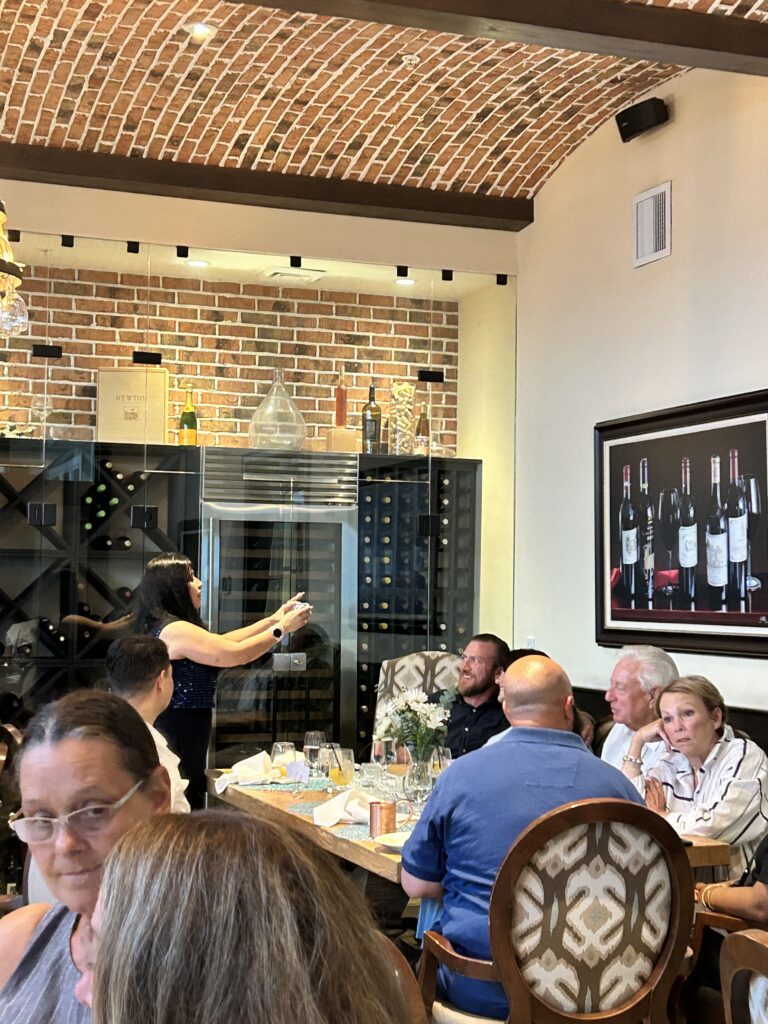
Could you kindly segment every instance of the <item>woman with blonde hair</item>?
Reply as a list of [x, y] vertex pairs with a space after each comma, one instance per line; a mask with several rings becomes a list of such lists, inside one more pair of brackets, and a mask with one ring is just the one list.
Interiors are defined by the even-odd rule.
[[[756, 744], [744, 737], [737, 737], [726, 721], [727, 710], [719, 690], [704, 676], [691, 675], [674, 680], [662, 689], [656, 699], [657, 719], [636, 732], [623, 763], [623, 771], [634, 783], [650, 808], [662, 814], [678, 833], [703, 836], [731, 843], [731, 869], [714, 869], [718, 876], [740, 878], [768, 827], [768, 757]], [[643, 747], [659, 739], [665, 743], [666, 751], [646, 775], [643, 771]]]
[[409, 1018], [381, 939], [361, 894], [325, 853], [303, 835], [266, 815], [255, 817], [224, 811], [208, 811], [186, 816], [164, 816], [132, 830], [116, 848], [107, 865], [94, 924], [97, 950], [92, 989], [93, 1024], [299, 1024], [407, 1024]]

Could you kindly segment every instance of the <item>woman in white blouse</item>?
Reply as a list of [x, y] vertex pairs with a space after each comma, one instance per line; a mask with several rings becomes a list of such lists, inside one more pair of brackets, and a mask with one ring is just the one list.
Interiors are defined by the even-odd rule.
[[[736, 737], [731, 727], [725, 723], [726, 709], [722, 696], [714, 685], [703, 676], [688, 676], [675, 680], [661, 690], [656, 702], [657, 720], [636, 732], [621, 769], [635, 784], [649, 807], [665, 817], [678, 834], [698, 835], [731, 843], [731, 867], [714, 870], [719, 877], [739, 878], [751, 860], [757, 846], [768, 830], [768, 759], [763, 751], [749, 739]], [[643, 746], [661, 738], [668, 749], [647, 774], [643, 773]]]

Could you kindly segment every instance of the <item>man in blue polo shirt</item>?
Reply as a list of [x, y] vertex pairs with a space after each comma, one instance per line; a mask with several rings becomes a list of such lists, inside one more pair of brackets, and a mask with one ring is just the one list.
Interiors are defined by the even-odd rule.
[[[565, 803], [586, 798], [621, 798], [642, 804], [637, 791], [619, 771], [595, 757], [572, 730], [574, 711], [571, 684], [562, 667], [547, 657], [529, 656], [512, 663], [502, 678], [503, 706], [512, 730], [498, 742], [465, 755], [440, 776], [423, 813], [403, 850], [402, 885], [409, 897], [443, 898], [443, 909], [435, 928], [449, 939], [460, 954], [485, 959], [491, 958], [488, 917], [491, 890], [501, 863], [520, 832], [541, 815]], [[510, 1010], [501, 985], [466, 979], [441, 968], [438, 983], [442, 996], [461, 1010], [504, 1020]]]

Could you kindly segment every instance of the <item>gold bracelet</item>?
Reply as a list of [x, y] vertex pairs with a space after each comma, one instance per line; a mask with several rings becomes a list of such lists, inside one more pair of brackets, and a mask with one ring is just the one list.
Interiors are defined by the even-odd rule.
[[709, 883], [701, 891], [699, 895], [699, 901], [705, 909], [716, 914], [718, 912], [711, 903], [711, 900], [709, 896], [710, 891], [718, 887], [720, 887], [725, 883]]

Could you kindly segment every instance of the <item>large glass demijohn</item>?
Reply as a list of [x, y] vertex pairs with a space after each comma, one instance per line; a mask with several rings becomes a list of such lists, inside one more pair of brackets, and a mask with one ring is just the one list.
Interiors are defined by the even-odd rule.
[[251, 447], [270, 449], [299, 450], [304, 443], [307, 433], [306, 425], [303, 417], [286, 390], [283, 380], [283, 372], [277, 368], [274, 372], [274, 381], [269, 392], [253, 414], [249, 430]]

